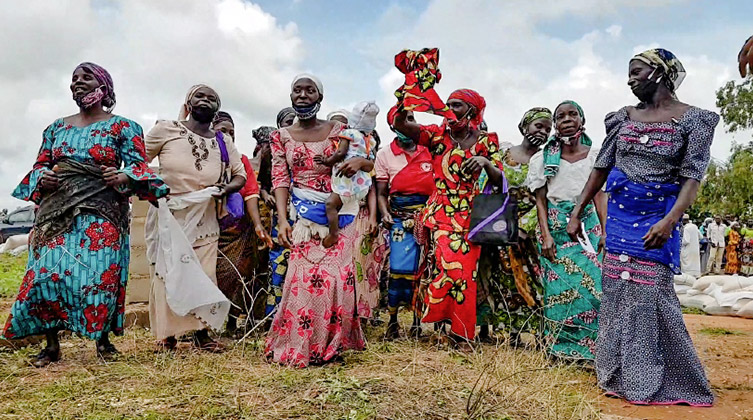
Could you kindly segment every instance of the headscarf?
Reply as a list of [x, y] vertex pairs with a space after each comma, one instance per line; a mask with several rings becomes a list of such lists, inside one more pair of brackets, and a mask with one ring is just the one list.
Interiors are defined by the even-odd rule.
[[528, 134], [528, 128], [531, 123], [537, 120], [541, 119], [545, 119], [552, 120], [553, 116], [552, 112], [548, 108], [542, 107], [534, 107], [527, 111], [522, 118], [518, 125], [519, 131], [524, 135]]
[[178, 119], [182, 121], [188, 119], [190, 112], [190, 100], [194, 97], [198, 90], [202, 88], [206, 88], [213, 91], [217, 98], [218, 105], [218, 109], [222, 108], [221, 107], [221, 101], [219, 96], [215, 90], [208, 86], [204, 84], [198, 84], [191, 87], [187, 93], [185, 98], [184, 103], [181, 107], [179, 114]]
[[102, 67], [94, 63], [88, 62], [83, 62], [77, 66], [74, 72], [80, 68], [81, 68], [91, 73], [103, 88], [103, 95], [102, 104], [109, 114], [115, 106], [116, 100], [113, 81], [109, 72]]
[[277, 114], [276, 123], [278, 129], [281, 128], [281, 123], [290, 115], [296, 115], [295, 110], [291, 107], [287, 107], [285, 108], [284, 108]]
[[[561, 157], [563, 139], [555, 130], [555, 135], [551, 136], [545, 145], [543, 150], [544, 168], [545, 177], [549, 178], [554, 177], [558, 173]], [[579, 142], [589, 147], [592, 145], [592, 141], [585, 132], [585, 115], [583, 110], [577, 102], [571, 100], [567, 100], [560, 103], [555, 109], [554, 114], [556, 115], [557, 109], [563, 105], [568, 104], [574, 106], [578, 112], [582, 121], [582, 128], [579, 134]]]
[[326, 117], [327, 120], [332, 120], [333, 117], [340, 116], [344, 117], [347, 120], [349, 117], [348, 111], [344, 109], [338, 109], [338, 110], [330, 112]]
[[663, 69], [664, 73], [662, 77], [666, 77], [665, 82], [668, 88], [673, 92], [680, 87], [686, 75], [686, 72], [682, 64], [672, 52], [661, 48], [656, 48], [645, 51], [634, 56], [631, 60], [638, 60], [656, 69], [660, 67]]
[[229, 122], [234, 126], [234, 122], [230, 114], [224, 111], [218, 111], [213, 121], [213, 125], [224, 121], [228, 121]]
[[352, 111], [348, 116], [348, 127], [354, 129], [368, 133], [372, 131], [376, 128], [376, 119], [380, 110], [375, 101], [364, 101], [355, 105]]
[[461, 100], [475, 109], [475, 115], [470, 121], [471, 128], [477, 128], [484, 120], [483, 116], [486, 106], [485, 99], [475, 91], [470, 89], [460, 89], [455, 91], [449, 96], [448, 101], [454, 99]]
[[256, 141], [258, 145], [268, 143], [271, 141], [271, 133], [277, 130], [273, 127], [269, 126], [261, 126], [256, 129], [252, 130], [252, 135]]
[[311, 74], [307, 73], [303, 73], [296, 75], [291, 84], [291, 90], [297, 81], [304, 79], [309, 79], [314, 83], [317, 88], [320, 95], [323, 95], [324, 91], [323, 90], [323, 85], [319, 78]]

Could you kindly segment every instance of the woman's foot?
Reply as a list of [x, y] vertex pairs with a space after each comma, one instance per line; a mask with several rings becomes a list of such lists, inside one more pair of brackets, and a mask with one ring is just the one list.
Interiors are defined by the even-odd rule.
[[194, 346], [200, 350], [205, 351], [212, 353], [222, 353], [225, 349], [224, 345], [210, 338], [207, 330], [200, 330], [195, 333], [193, 341]]
[[103, 343], [98, 343], [96, 347], [96, 351], [97, 355], [107, 360], [111, 359], [115, 357], [120, 354], [120, 353], [113, 344], [109, 342]]
[[417, 339], [421, 338], [422, 330], [420, 326], [414, 325], [410, 327], [409, 332], [409, 337]]
[[176, 348], [178, 343], [176, 337], [169, 337], [164, 339], [157, 342], [157, 352], [161, 352], [174, 351]]
[[400, 337], [399, 330], [399, 324], [396, 322], [392, 322], [388, 323], [387, 328], [385, 334], [385, 339], [390, 340], [394, 340], [399, 338]]
[[329, 248], [333, 246], [337, 243], [338, 239], [338, 235], [339, 234], [330, 232], [323, 240], [322, 238], [322, 246], [326, 248]]
[[59, 361], [60, 357], [60, 348], [48, 348], [50, 347], [44, 349], [37, 355], [32, 363], [33, 366], [37, 368], [41, 368], [45, 367], [54, 362]]

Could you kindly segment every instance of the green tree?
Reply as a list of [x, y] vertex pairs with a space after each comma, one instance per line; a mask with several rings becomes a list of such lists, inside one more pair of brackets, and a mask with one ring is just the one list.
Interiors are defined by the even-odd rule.
[[733, 132], [753, 128], [753, 75], [749, 75], [742, 83], [738, 84], [734, 81], [729, 81], [716, 92], [717, 99], [716, 104], [719, 109], [726, 128], [728, 132]]

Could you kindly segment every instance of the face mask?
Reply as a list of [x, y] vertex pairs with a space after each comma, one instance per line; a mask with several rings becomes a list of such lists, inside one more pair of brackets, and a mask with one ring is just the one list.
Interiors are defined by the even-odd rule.
[[656, 80], [652, 80], [653, 77], [657, 69], [654, 69], [650, 75], [644, 80], [640, 82], [637, 87], [633, 90], [634, 94], [641, 100], [644, 101], [650, 99], [656, 91], [658, 87], [659, 83], [661, 83], [662, 78], [660, 75]]
[[568, 145], [569, 146], [580, 139], [581, 136], [583, 131], [583, 127], [576, 132], [576, 133], [571, 136], [566, 137], [558, 135], [557, 133], [557, 138], [561, 141], [562, 141], [564, 145]]
[[528, 141], [528, 142], [534, 146], [538, 147], [542, 145], [546, 142], [546, 137], [542, 138], [537, 137], [532, 134], [526, 134], [525, 137]]
[[211, 108], [203, 108], [205, 107], [197, 108], [192, 107], [190, 112], [191, 118], [199, 122], [204, 123], [209, 123], [213, 121], [216, 114], [218, 110], [215, 107]]
[[452, 129], [463, 129], [469, 126], [471, 118], [470, 115], [474, 107], [470, 107], [460, 119], [448, 121], [449, 124]]
[[309, 120], [315, 117], [320, 109], [320, 103], [318, 102], [313, 105], [307, 106], [297, 106], [293, 104], [292, 107], [294, 110], [298, 119], [301, 120]]
[[402, 144], [403, 145], [409, 145], [413, 144], [414, 140], [411, 138], [406, 136], [401, 133], [397, 132], [395, 132], [398, 143]]
[[103, 99], [105, 95], [104, 91], [102, 86], [99, 86], [91, 92], [82, 97], [78, 98], [74, 98], [77, 104], [80, 108], [89, 109], [95, 104]]

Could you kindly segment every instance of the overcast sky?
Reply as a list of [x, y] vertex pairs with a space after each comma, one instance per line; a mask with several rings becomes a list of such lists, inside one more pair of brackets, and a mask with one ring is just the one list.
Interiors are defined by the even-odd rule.
[[[437, 89], [442, 98], [461, 86], [475, 89], [486, 97], [488, 126], [506, 141], [519, 142], [517, 123], [525, 110], [537, 105], [552, 108], [563, 99], [577, 100], [586, 111], [588, 132], [598, 145], [604, 137], [603, 115], [635, 101], [626, 85], [628, 60], [635, 53], [657, 45], [675, 52], [689, 73], [678, 93], [680, 100], [715, 111], [715, 89], [736, 78], [736, 56], [744, 40], [753, 33], [753, 3], [749, 0], [717, 1], [651, 0], [506, 1], [450, 0], [418, 1], [324, 0], [274, 0], [253, 2], [238, 0], [27, 0], [15, 2], [2, 0], [0, 7], [2, 62], [0, 66], [0, 139], [0, 207], [14, 208], [23, 204], [9, 195], [33, 164], [44, 128], [59, 117], [77, 112], [68, 87], [73, 68], [82, 61], [93, 61], [109, 69], [114, 79], [118, 103], [114, 113], [136, 120], [148, 131], [157, 119], [175, 119], [188, 87], [199, 82], [215, 87], [236, 122], [237, 143], [243, 153], [253, 150], [252, 129], [260, 125], [274, 125], [276, 112], [289, 104], [289, 84], [296, 72], [311, 71], [324, 82], [323, 113], [374, 98], [383, 110], [379, 128], [383, 138], [390, 138], [383, 115], [395, 103], [392, 94], [402, 81], [393, 64], [393, 56], [403, 48], [440, 47], [443, 78]], [[752, 133], [727, 134], [720, 123], [711, 153], [717, 159], [727, 158], [732, 141], [748, 142]]]

